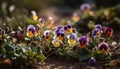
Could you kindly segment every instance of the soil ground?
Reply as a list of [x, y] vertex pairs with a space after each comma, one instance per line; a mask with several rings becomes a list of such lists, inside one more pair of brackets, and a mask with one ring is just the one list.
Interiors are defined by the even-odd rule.
[[52, 57], [48, 58], [45, 62], [46, 63], [42, 65], [38, 65], [37, 68], [38, 69], [120, 69], [120, 67], [116, 66], [112, 67], [104, 67], [100, 64], [97, 64], [93, 66], [91, 66], [86, 63], [80, 63], [79, 61], [73, 60], [69, 61], [65, 61], [61, 59], [57, 59], [60, 57]]

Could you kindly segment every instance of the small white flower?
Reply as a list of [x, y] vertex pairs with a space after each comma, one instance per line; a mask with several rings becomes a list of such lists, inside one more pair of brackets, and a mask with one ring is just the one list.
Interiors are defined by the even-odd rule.
[[113, 41], [112, 43], [112, 47], [113, 46], [117, 45], [117, 42]]
[[33, 10], [31, 11], [32, 15], [37, 15], [35, 11]]
[[9, 11], [12, 12], [15, 10], [15, 5], [12, 5], [9, 7]]

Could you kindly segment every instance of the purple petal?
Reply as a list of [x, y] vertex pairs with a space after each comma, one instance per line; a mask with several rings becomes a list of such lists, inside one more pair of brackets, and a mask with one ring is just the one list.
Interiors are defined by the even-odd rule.
[[106, 50], [108, 49], [108, 44], [104, 42], [102, 44], [101, 42], [98, 46], [101, 51], [103, 49]]
[[88, 44], [89, 40], [87, 37], [88, 36], [82, 36], [78, 38], [78, 43], [84, 42], [82, 43], [87, 44]]
[[85, 3], [80, 6], [80, 10], [82, 10], [82, 11], [87, 8], [87, 9], [91, 9], [91, 5], [87, 3]]
[[32, 31], [30, 32], [35, 33], [35, 29], [34, 25], [29, 25], [28, 24], [27, 31]]

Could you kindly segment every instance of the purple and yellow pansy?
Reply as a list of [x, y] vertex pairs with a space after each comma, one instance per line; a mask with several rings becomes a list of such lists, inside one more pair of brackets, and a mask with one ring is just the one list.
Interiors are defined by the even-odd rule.
[[64, 32], [67, 34], [73, 33], [72, 32], [73, 30], [71, 25], [69, 23], [67, 26], [66, 24], [63, 28]]
[[75, 44], [76, 42], [77, 35], [74, 33], [69, 34], [67, 37], [69, 45], [70, 44]]
[[60, 45], [60, 41], [59, 41], [56, 39], [55, 38], [52, 42], [52, 43], [54, 46], [55, 47], [59, 47]]
[[80, 6], [80, 10], [84, 13], [88, 13], [91, 8], [91, 5], [89, 3], [85, 3]]
[[44, 34], [43, 34], [46, 40], [49, 40], [50, 38], [50, 30], [48, 30], [44, 31]]
[[43, 18], [39, 18], [39, 23], [40, 27], [44, 27], [45, 26]]
[[72, 18], [73, 21], [76, 22], [78, 21], [80, 17], [79, 17], [78, 13], [74, 12]]
[[34, 25], [28, 25], [27, 28], [27, 34], [26, 32], [27, 37], [31, 37], [30, 38], [34, 37], [35, 33], [36, 30]]
[[77, 41], [78, 41], [78, 46], [79, 44], [80, 48], [84, 48], [88, 45], [89, 41], [89, 38], [86, 36], [83, 36], [79, 37]]
[[100, 37], [101, 35], [101, 30], [96, 28], [92, 31], [92, 37]]
[[57, 33], [61, 32], [65, 32], [63, 30], [63, 27], [62, 26], [58, 26], [54, 31], [54, 35], [57, 35]]
[[31, 11], [32, 15], [32, 19], [36, 21], [37, 19], [38, 21], [38, 17], [36, 12], [35, 11]]
[[62, 41], [64, 37], [64, 33], [62, 32], [60, 32], [56, 34], [56, 37], [58, 41]]

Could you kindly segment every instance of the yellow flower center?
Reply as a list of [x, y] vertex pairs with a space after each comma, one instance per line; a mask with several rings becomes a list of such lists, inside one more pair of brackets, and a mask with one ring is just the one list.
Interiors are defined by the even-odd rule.
[[54, 42], [54, 47], [59, 47], [60, 45], [61, 44], [57, 41], [58, 42]]
[[37, 15], [33, 15], [32, 18], [32, 19], [36, 21], [38, 18], [38, 16]]
[[46, 25], [43, 23], [39, 23], [40, 26], [43, 27]]
[[79, 17], [77, 16], [73, 16], [72, 19], [75, 23], [76, 22], [79, 20]]
[[62, 36], [58, 36], [57, 38], [59, 41], [63, 40], [63, 37]]
[[66, 33], [68, 34], [72, 33], [72, 29], [67, 28]]
[[77, 42], [73, 39], [69, 39], [68, 42], [70, 44], [75, 44]]
[[89, 10], [90, 9], [84, 9], [83, 13], [84, 12], [86, 14], [88, 14]]
[[29, 31], [26, 33], [28, 37], [32, 38], [34, 35], [32, 32], [33, 31]]

